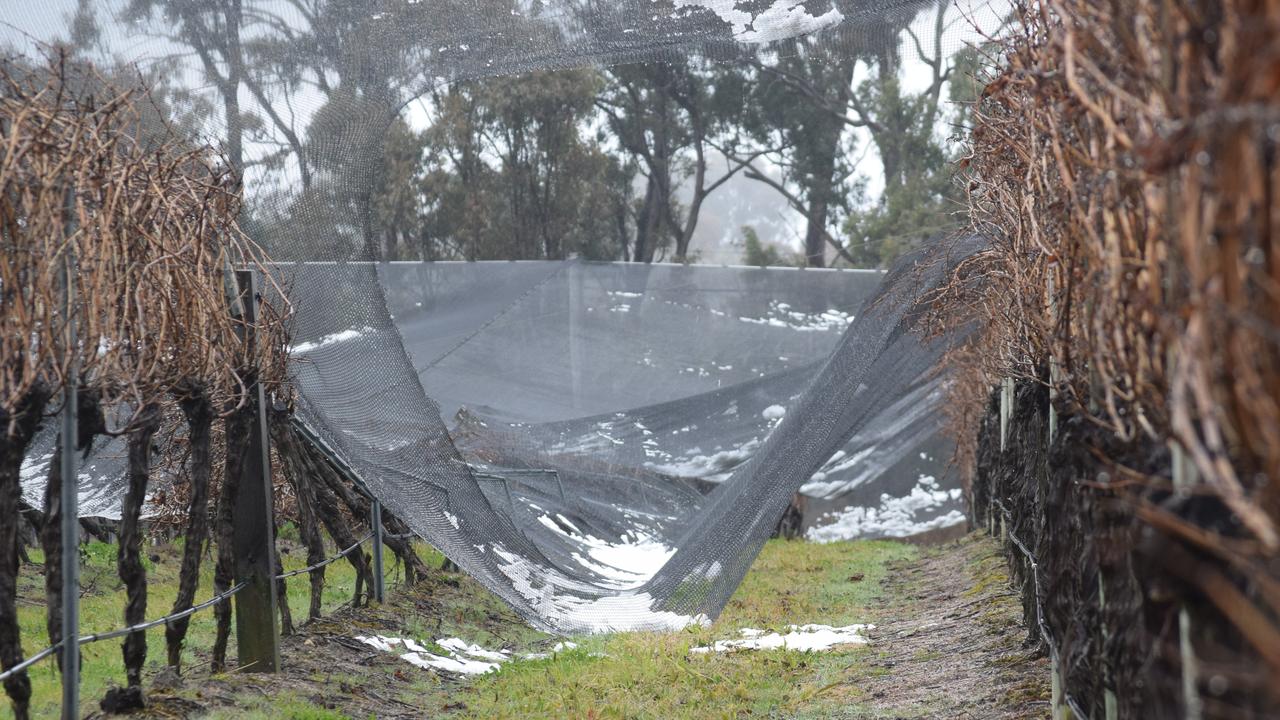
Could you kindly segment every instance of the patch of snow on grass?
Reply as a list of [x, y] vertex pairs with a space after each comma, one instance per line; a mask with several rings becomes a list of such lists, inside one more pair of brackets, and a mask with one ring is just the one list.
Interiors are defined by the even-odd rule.
[[434, 669], [457, 675], [475, 675], [488, 673], [497, 669], [501, 663], [511, 660], [511, 654], [504, 652], [492, 652], [455, 638], [439, 640], [435, 644], [444, 650], [444, 654], [436, 654], [411, 639], [405, 639], [389, 636], [356, 636], [355, 639], [384, 652], [389, 652], [418, 667], [426, 669]]
[[659, 632], [675, 632], [692, 625], [709, 626], [711, 620], [704, 614], [690, 616], [654, 608], [659, 602], [648, 592], [614, 591], [576, 580], [534, 564], [498, 545], [493, 545], [492, 552], [504, 561], [498, 567], [510, 580], [513, 588], [529, 602], [532, 609], [559, 632], [567, 634], [644, 631]]
[[790, 625], [786, 634], [770, 633], [751, 628], [745, 628], [740, 631], [743, 639], [715, 641], [712, 645], [690, 648], [692, 653], [727, 652], [752, 649], [780, 649], [807, 652], [828, 650], [840, 645], [865, 645], [868, 641], [863, 632], [875, 626], [867, 624], [857, 624], [841, 627], [834, 627], [826, 625], [808, 624], [800, 626]]
[[[606, 579], [604, 584], [608, 587], [618, 589], [632, 589], [642, 585], [655, 575], [676, 551], [640, 531], [632, 531], [623, 536], [620, 542], [611, 543], [591, 535], [583, 533], [561, 516], [562, 524], [545, 514], [537, 519], [544, 526], [556, 532], [578, 546], [582, 552], [574, 552], [570, 555], [580, 564]], [[566, 526], [573, 531], [566, 532]]]

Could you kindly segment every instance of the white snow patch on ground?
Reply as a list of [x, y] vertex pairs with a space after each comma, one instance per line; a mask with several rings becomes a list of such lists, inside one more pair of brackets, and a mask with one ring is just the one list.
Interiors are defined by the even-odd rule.
[[740, 631], [743, 639], [715, 641], [712, 645], [690, 648], [692, 653], [727, 652], [751, 649], [782, 649], [794, 651], [821, 651], [844, 645], [865, 645], [869, 641], [862, 632], [875, 626], [867, 624], [857, 624], [841, 627], [809, 624], [801, 626], [790, 625], [786, 634], [770, 633], [751, 628], [745, 628]]
[[534, 610], [559, 632], [568, 634], [642, 631], [674, 632], [694, 624], [704, 626], [710, 625], [710, 619], [702, 614], [690, 616], [655, 608], [658, 602], [650, 593], [631, 590], [611, 590], [570, 578], [558, 572], [536, 565], [498, 545], [493, 545], [492, 552], [504, 561], [497, 566], [510, 580], [514, 589], [527, 599]]
[[872, 536], [903, 537], [964, 522], [964, 515], [956, 509], [929, 519], [918, 518], [922, 514], [927, 514], [945, 504], [960, 499], [961, 489], [942, 490], [933, 476], [923, 476], [908, 495], [896, 498], [883, 493], [879, 507], [853, 507], [825, 516], [834, 519], [828, 524], [810, 528], [806, 534], [806, 539], [823, 543]]
[[303, 354], [327, 346], [352, 340], [365, 334], [374, 332], [374, 328], [366, 326], [362, 329], [351, 328], [324, 336], [318, 340], [300, 343], [291, 347], [291, 354]]
[[477, 675], [494, 671], [504, 662], [512, 658], [507, 652], [490, 652], [455, 638], [437, 641], [436, 645], [444, 650], [445, 654], [432, 653], [414, 640], [387, 636], [356, 636], [355, 639], [384, 652], [391, 653], [420, 668], [437, 670], [456, 675]]
[[[583, 533], [565, 519], [563, 526], [547, 515], [542, 515], [537, 520], [544, 526], [556, 532], [579, 547], [582, 551], [571, 553], [572, 557], [584, 567], [606, 578], [605, 586], [617, 589], [630, 589], [638, 587], [651, 579], [675, 552], [675, 548], [670, 548], [641, 531], [632, 531], [623, 536], [620, 542], [611, 543], [591, 535]], [[578, 532], [566, 532], [565, 525]]]
[[551, 649], [551, 653], [530, 653], [517, 656], [506, 650], [492, 651], [458, 638], [437, 639], [434, 645], [443, 651], [443, 655], [433, 652], [413, 639], [379, 635], [369, 636], [356, 636], [355, 639], [383, 652], [390, 653], [420, 668], [436, 670], [455, 675], [477, 675], [492, 672], [505, 663], [514, 661], [544, 659], [555, 653], [573, 649], [578, 646], [571, 642], [559, 642]]

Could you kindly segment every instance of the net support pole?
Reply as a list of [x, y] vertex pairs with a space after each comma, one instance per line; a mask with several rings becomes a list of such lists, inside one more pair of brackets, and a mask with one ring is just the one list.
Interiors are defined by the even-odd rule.
[[383, 527], [381, 517], [382, 511], [381, 504], [376, 498], [371, 501], [371, 513], [370, 524], [373, 535], [372, 540], [373, 568], [373, 584], [372, 591], [376, 602], [381, 603], [385, 602], [385, 587], [383, 553]]
[[74, 194], [68, 190], [66, 202], [66, 252], [63, 268], [64, 299], [63, 314], [69, 363], [68, 374], [64, 380], [60, 432], [62, 450], [60, 454], [61, 563], [63, 579], [61, 618], [62, 630], [61, 660], [62, 664], [62, 717], [67, 720], [79, 718], [79, 600], [80, 594], [79, 571], [78, 478], [78, 389], [77, 336], [75, 324], [75, 287], [76, 267], [75, 246], [71, 239], [74, 232]]
[[514, 499], [510, 487], [510, 483], [507, 477], [500, 477], [502, 482], [507, 499], [508, 499], [509, 507], [514, 517], [515, 510]]
[[567, 500], [560, 472], [552, 470], [551, 472], [556, 482], [561, 502], [567, 507]]
[[[239, 491], [235, 499], [233, 513], [233, 549], [236, 581], [247, 585], [235, 598], [235, 612], [239, 668], [241, 672], [277, 672], [280, 667], [280, 637], [278, 619], [273, 544], [273, 496], [270, 475], [269, 443], [264, 388], [255, 376], [248, 390], [248, 411], [252, 419], [243, 450], [238, 459], [241, 473]], [[248, 347], [254, 347], [258, 313], [257, 302], [259, 295], [254, 271], [235, 271]]]
[[1006, 377], [1001, 379], [1000, 404], [1000, 449], [1003, 453], [1007, 446], [1008, 432], [1010, 420], [1012, 412], [1012, 401], [1013, 397], [1012, 386], [1013, 382], [1011, 378]]

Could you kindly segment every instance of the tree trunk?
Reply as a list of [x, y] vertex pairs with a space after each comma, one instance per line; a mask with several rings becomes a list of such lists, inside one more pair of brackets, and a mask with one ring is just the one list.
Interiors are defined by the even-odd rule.
[[646, 183], [646, 192], [636, 224], [636, 238], [631, 259], [634, 262], [653, 262], [660, 224], [659, 220], [662, 207], [658, 197], [658, 184], [651, 174]]
[[828, 216], [828, 203], [824, 200], [815, 200], [811, 202], [807, 219], [806, 233], [804, 241], [806, 267], [820, 268], [825, 266], [825, 259], [826, 243], [825, 228]]
[[[213, 410], [208, 398], [200, 390], [193, 390], [179, 401], [188, 425], [188, 438], [189, 456], [186, 470], [191, 492], [178, 592], [173, 607], [174, 614], [192, 607], [198, 585], [202, 551], [208, 536], [208, 494], [210, 475], [210, 451]], [[165, 632], [169, 667], [180, 670], [181, 651], [190, 620], [189, 616], [168, 623]]]
[[[31, 393], [19, 403], [13, 417], [6, 417], [7, 413], [0, 412], [0, 427], [8, 428], [8, 435], [0, 445], [0, 668], [7, 669], [24, 660], [16, 607], [19, 545], [19, 506], [21, 498], [20, 469], [27, 447], [38, 429], [47, 394], [38, 390]], [[23, 671], [4, 680], [4, 687], [11, 700], [15, 720], [25, 720], [29, 717], [28, 707], [31, 690], [29, 675]]]
[[[126, 603], [124, 617], [126, 626], [144, 622], [146, 609], [146, 574], [141, 558], [141, 534], [139, 524], [149, 478], [152, 439], [159, 422], [159, 409], [152, 404], [142, 408], [133, 419], [137, 426], [128, 436], [128, 460], [127, 487], [122, 509], [121, 529], [118, 553], [118, 572], [126, 588]], [[123, 657], [128, 688], [141, 687], [142, 671], [146, 656], [146, 635], [144, 630], [127, 634], [123, 643]]]
[[382, 514], [384, 527], [390, 530], [392, 534], [406, 536], [402, 538], [392, 537], [385, 538], [385, 543], [393, 552], [403, 565], [405, 573], [405, 583], [409, 586], [426, 579], [428, 573], [426, 566], [417, 555], [413, 547], [414, 538], [409, 527], [397, 517], [384, 508]]

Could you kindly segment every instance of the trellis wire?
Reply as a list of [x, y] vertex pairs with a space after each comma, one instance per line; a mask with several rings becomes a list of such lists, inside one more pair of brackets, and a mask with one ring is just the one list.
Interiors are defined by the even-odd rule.
[[0, 673], [0, 682], [1, 682], [37, 663], [45, 658], [53, 655], [62, 647], [62, 641], [41, 651], [17, 664], [11, 668]]
[[242, 581], [226, 591], [190, 608], [173, 614], [120, 629], [81, 637], [78, 643], [82, 645], [89, 643], [123, 636], [135, 632], [143, 631], [191, 615], [200, 610], [210, 607], [231, 597], [236, 594], [248, 584]]
[[[371, 530], [350, 546], [342, 550], [335, 555], [304, 568], [276, 575], [274, 579], [285, 579], [313, 571], [322, 568], [343, 558], [374, 536]], [[383, 536], [386, 537], [395, 537], [393, 536]]]
[[[1026, 558], [1031, 567], [1031, 575], [1033, 580], [1037, 622], [1041, 634], [1049, 648], [1052, 659], [1061, 668], [1061, 654], [1045, 618], [1041, 600], [1042, 590], [1039, 577], [1039, 563], [1037, 558], [1017, 536], [1010, 526], [1013, 516], [998, 498], [993, 498], [993, 502], [999, 507], [1003, 516], [1004, 530], [1007, 536]], [[1079, 720], [1089, 720], [1089, 716], [1080, 707], [1063, 682], [1062, 687], [1062, 696], [1064, 701]]]
[[[123, 636], [135, 632], [144, 631], [194, 614], [232, 597], [245, 587], [247, 583], [242, 581], [220, 594], [184, 610], [142, 623], [110, 631], [82, 636], [78, 639], [78, 646]], [[276, 575], [273, 579], [285, 579], [317, 570], [343, 558], [373, 537], [371, 530], [353, 544], [331, 557], [304, 568]], [[0, 682], [22, 671], [57, 653], [62, 648], [62, 641], [40, 651], [12, 667], [0, 673]], [[388, 538], [398, 538], [413, 537], [413, 532], [397, 535], [383, 535]]]
[[[84, 645], [123, 636], [135, 632], [142, 631], [186, 617], [232, 597], [246, 586], [246, 582], [241, 582], [227, 590], [203, 602], [181, 611], [142, 623], [115, 630], [78, 637], [77, 645]], [[13, 675], [23, 671], [42, 660], [55, 654], [63, 646], [63, 640], [46, 648], [8, 669], [0, 673], [0, 683]]]

